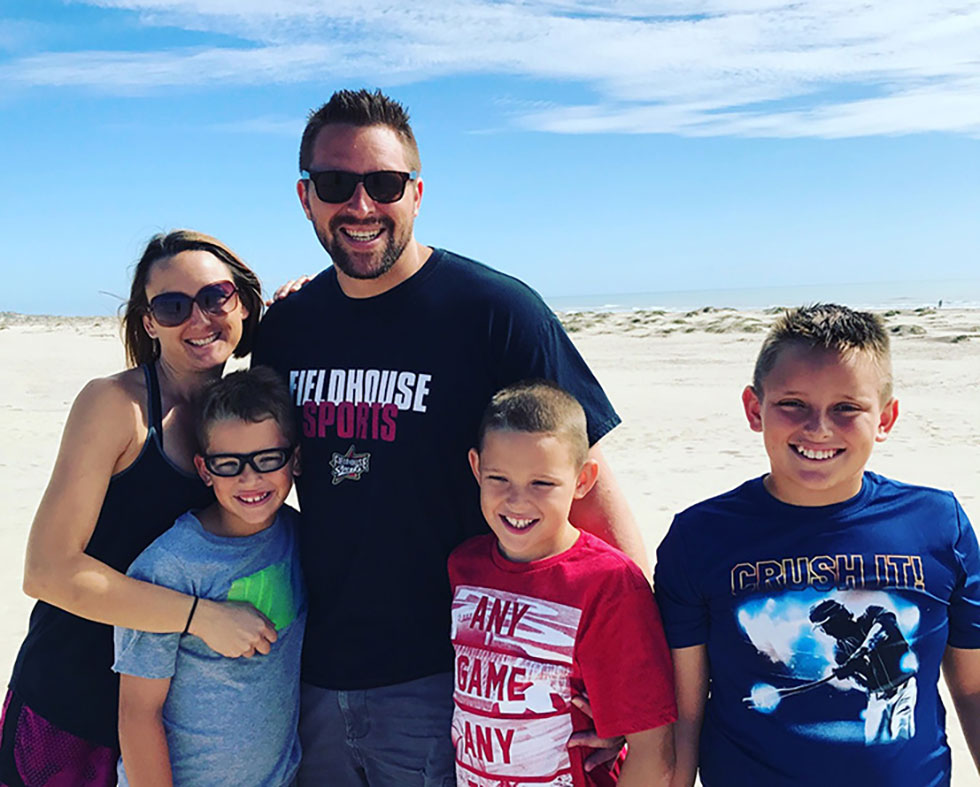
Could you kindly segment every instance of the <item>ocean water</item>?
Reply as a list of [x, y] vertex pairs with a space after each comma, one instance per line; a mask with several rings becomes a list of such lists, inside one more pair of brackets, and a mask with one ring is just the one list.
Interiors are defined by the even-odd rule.
[[980, 308], [980, 279], [957, 279], [901, 282], [830, 284], [626, 293], [613, 294], [544, 296], [547, 303], [556, 311], [630, 311], [640, 309], [660, 309], [668, 311], [688, 311], [706, 306], [745, 309], [758, 309], [774, 307], [789, 307], [818, 302], [834, 302], [861, 309], [913, 309], [923, 307], [962, 308]]

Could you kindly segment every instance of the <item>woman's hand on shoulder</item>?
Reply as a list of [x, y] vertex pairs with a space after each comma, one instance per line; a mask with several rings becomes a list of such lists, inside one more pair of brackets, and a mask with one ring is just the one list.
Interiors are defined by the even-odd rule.
[[71, 573], [70, 561], [82, 554], [93, 532], [111, 476], [116, 471], [118, 461], [138, 443], [137, 426], [139, 411], [126, 372], [114, 377], [92, 380], [83, 388], [74, 401], [66, 423], [54, 468], [31, 527], [25, 564], [24, 590], [29, 595], [57, 603], [59, 596], [58, 586], [67, 581]]
[[192, 617], [189, 632], [203, 640], [211, 649], [226, 657], [251, 657], [257, 653], [268, 654], [272, 645], [277, 639], [277, 633], [272, 623], [249, 603], [235, 601], [217, 602], [201, 598]]

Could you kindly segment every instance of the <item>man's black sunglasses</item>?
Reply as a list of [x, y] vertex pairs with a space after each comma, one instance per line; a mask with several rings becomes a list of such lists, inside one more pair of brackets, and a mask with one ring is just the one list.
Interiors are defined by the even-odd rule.
[[395, 203], [402, 198], [408, 180], [414, 180], [419, 176], [416, 171], [407, 172], [384, 170], [365, 173], [358, 173], [341, 170], [307, 171], [304, 170], [302, 174], [313, 183], [317, 196], [322, 202], [336, 204], [347, 202], [353, 196], [358, 183], [363, 182], [365, 190], [371, 199], [379, 203]]
[[222, 477], [232, 477], [240, 475], [244, 470], [246, 464], [252, 467], [257, 473], [269, 473], [280, 469], [286, 465], [294, 452], [294, 446], [285, 448], [274, 448], [264, 449], [245, 454], [228, 453], [214, 454], [205, 454], [203, 457], [205, 465], [212, 474]]

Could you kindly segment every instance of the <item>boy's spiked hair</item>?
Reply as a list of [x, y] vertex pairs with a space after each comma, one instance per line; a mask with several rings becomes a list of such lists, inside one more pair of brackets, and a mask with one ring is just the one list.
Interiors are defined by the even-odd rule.
[[485, 435], [490, 431], [510, 431], [552, 434], [561, 439], [569, 447], [573, 461], [578, 467], [585, 463], [589, 448], [586, 415], [580, 403], [570, 394], [551, 381], [543, 380], [526, 380], [504, 387], [493, 396], [484, 413], [478, 432], [478, 447], [482, 451]]
[[275, 420], [290, 446], [295, 445], [298, 437], [290, 395], [283, 381], [273, 370], [265, 366], [258, 366], [246, 371], [236, 371], [206, 386], [199, 396], [196, 409], [195, 430], [198, 450], [202, 455], [208, 452], [209, 428], [219, 421], [234, 419], [254, 423], [271, 418]]
[[357, 90], [339, 90], [332, 95], [329, 101], [310, 113], [302, 138], [299, 155], [299, 167], [301, 171], [309, 170], [313, 153], [313, 148], [318, 134], [325, 126], [343, 124], [361, 127], [385, 126], [397, 133], [403, 142], [411, 169], [421, 171], [419, 151], [409, 120], [409, 114], [403, 105], [378, 90], [372, 91], [363, 89]]
[[892, 376], [889, 338], [881, 318], [875, 314], [853, 310], [845, 306], [829, 303], [818, 303], [786, 311], [773, 324], [758, 355], [753, 376], [753, 387], [758, 397], [762, 398], [764, 380], [774, 367], [780, 352], [787, 346], [793, 344], [845, 354], [862, 351], [869, 353], [876, 363], [882, 375], [881, 398], [885, 403], [892, 398]]

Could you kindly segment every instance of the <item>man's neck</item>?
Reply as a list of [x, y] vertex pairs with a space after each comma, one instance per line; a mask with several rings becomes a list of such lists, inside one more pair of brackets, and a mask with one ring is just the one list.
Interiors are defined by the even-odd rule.
[[406, 247], [402, 254], [393, 266], [380, 277], [369, 279], [361, 279], [348, 276], [335, 266], [339, 285], [346, 296], [357, 299], [374, 297], [390, 290], [412, 277], [421, 269], [432, 253], [432, 248], [422, 245], [413, 239]]

